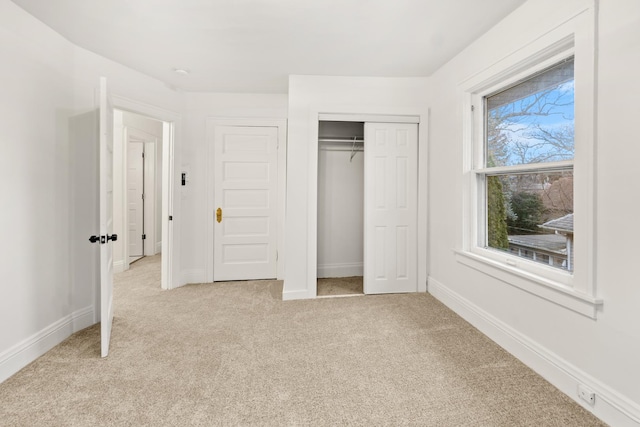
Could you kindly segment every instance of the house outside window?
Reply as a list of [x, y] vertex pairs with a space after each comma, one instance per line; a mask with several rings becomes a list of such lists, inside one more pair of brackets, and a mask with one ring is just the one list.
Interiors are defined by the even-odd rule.
[[504, 251], [519, 257], [569, 271], [574, 269], [570, 259], [571, 240], [561, 233], [544, 225], [573, 215], [574, 110], [574, 60], [570, 57], [515, 84], [483, 97], [484, 128], [485, 132], [483, 168], [477, 172], [478, 179], [484, 183], [484, 195], [486, 214], [480, 217], [485, 223], [478, 225], [486, 230], [479, 244], [487, 248]]

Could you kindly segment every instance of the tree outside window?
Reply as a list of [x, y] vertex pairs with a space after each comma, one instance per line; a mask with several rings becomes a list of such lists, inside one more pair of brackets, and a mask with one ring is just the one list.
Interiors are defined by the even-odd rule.
[[558, 231], [544, 226], [550, 222], [573, 214], [574, 105], [573, 57], [501, 91], [485, 97], [485, 167], [481, 175], [485, 182], [486, 212], [486, 246], [561, 268], [571, 270], [573, 265], [569, 258], [573, 237], [573, 230]]

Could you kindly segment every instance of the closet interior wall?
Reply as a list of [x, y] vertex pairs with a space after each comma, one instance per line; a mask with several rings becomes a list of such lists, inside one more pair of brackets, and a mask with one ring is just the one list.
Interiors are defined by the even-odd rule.
[[364, 155], [363, 150], [364, 122], [344, 122], [322, 121], [319, 123], [318, 166], [318, 223], [317, 278], [363, 276], [364, 178]]

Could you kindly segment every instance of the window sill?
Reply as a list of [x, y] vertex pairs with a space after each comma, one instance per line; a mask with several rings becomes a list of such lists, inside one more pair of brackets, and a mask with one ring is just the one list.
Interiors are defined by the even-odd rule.
[[458, 262], [476, 270], [500, 280], [505, 283], [518, 288], [590, 318], [596, 319], [597, 311], [604, 304], [602, 300], [583, 293], [578, 292], [573, 289], [545, 278], [521, 270], [468, 251], [454, 250]]

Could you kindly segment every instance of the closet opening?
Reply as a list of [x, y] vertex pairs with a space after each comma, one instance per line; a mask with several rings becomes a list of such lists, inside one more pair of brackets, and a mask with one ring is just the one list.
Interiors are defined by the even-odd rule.
[[349, 296], [363, 295], [364, 245], [364, 122], [336, 121], [319, 121], [318, 136], [318, 186], [317, 217], [317, 297]]

